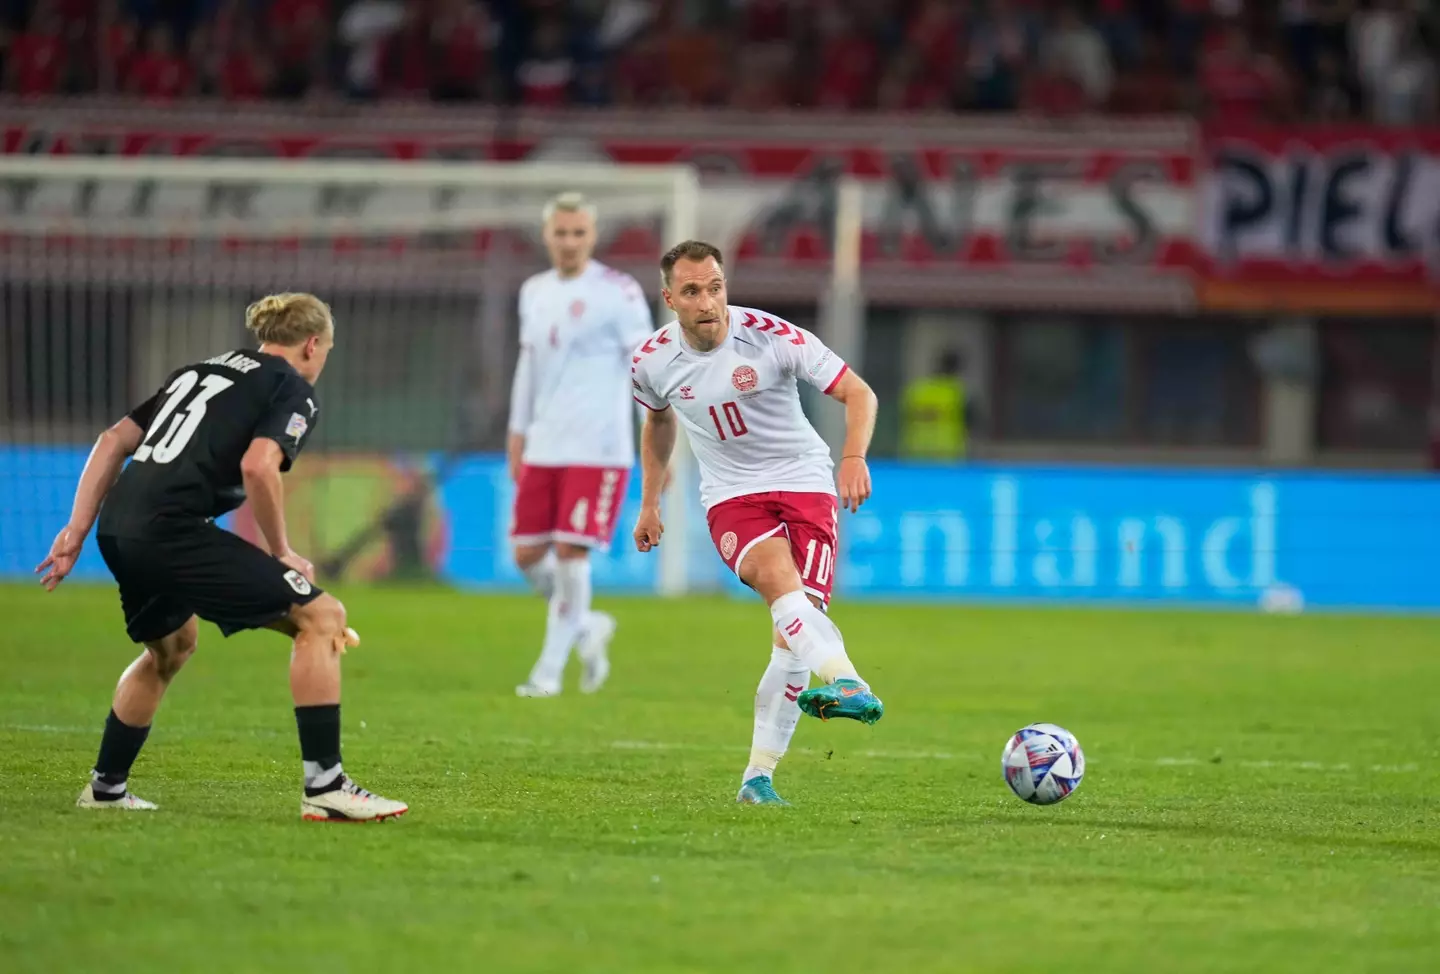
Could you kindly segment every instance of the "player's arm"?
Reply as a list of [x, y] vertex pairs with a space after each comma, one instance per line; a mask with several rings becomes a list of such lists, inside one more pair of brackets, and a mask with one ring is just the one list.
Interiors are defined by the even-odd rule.
[[285, 522], [282, 474], [290, 469], [313, 431], [318, 415], [311, 386], [298, 378], [284, 380], [277, 390], [269, 408], [256, 426], [253, 438], [241, 462], [242, 482], [257, 525], [271, 555], [313, 580], [314, 566], [291, 548]]
[[677, 422], [674, 410], [668, 407], [657, 409], [647, 403], [642, 403], [647, 409], [646, 420], [642, 428], [640, 454], [642, 473], [642, 491], [641, 508], [634, 535], [638, 551], [647, 552], [660, 543], [663, 530], [660, 508], [660, 498], [668, 483], [669, 464], [677, 438]]
[[840, 506], [855, 512], [871, 494], [872, 486], [866, 458], [872, 441], [878, 407], [878, 399], [869, 385], [854, 371], [847, 368], [827, 391], [829, 396], [844, 405], [846, 412], [846, 432], [837, 479]]
[[90, 452], [75, 493], [69, 522], [56, 537], [47, 556], [35, 570], [42, 575], [41, 584], [51, 592], [71, 572], [98, 514], [101, 504], [118, 477], [126, 459], [136, 451], [143, 440], [145, 429], [138, 420], [153, 416], [154, 398], [124, 417], [100, 434]]
[[528, 344], [522, 342], [512, 383], [507, 441], [507, 454], [511, 479], [518, 482], [526, 441], [526, 434], [533, 417], [534, 389], [534, 373], [533, 352]]
[[290, 548], [285, 519], [282, 468], [287, 458], [281, 444], [269, 436], [260, 436], [252, 441], [241, 462], [242, 481], [254, 518], [271, 554], [313, 581], [313, 566]]

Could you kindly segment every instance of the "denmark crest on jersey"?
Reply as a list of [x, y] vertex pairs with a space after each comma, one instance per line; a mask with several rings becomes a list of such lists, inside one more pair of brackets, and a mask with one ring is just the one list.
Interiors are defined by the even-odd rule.
[[586, 306], [584, 300], [574, 300], [570, 306], [570, 313], [573, 318], [579, 318], [583, 316]]
[[739, 392], [747, 392], [753, 390], [758, 384], [758, 375], [755, 369], [748, 365], [741, 365], [736, 367], [732, 375], [732, 384]]

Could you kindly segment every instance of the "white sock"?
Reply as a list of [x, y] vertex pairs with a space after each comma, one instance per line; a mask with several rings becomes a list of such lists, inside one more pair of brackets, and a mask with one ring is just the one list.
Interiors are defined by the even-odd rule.
[[589, 612], [590, 592], [590, 566], [587, 558], [557, 561], [555, 572], [555, 589], [549, 600], [546, 629], [541, 654], [531, 671], [529, 683], [547, 689], [559, 689], [572, 646], [580, 636]]
[[553, 549], [547, 551], [541, 559], [526, 568], [521, 570], [531, 586], [538, 594], [548, 599], [554, 594], [555, 584], [555, 576], [557, 561]]
[[787, 750], [801, 715], [796, 698], [808, 685], [810, 672], [789, 649], [773, 646], [771, 660], [758, 685], [755, 698], [752, 749], [748, 765], [743, 774], [742, 783], [756, 776], [773, 777], [776, 766]]
[[339, 762], [330, 767], [326, 768], [316, 761], [302, 761], [305, 788], [313, 791], [330, 787], [343, 773], [342, 766]]
[[839, 679], [850, 679], [864, 683], [846, 653], [842, 635], [826, 615], [813, 605], [803, 591], [798, 590], [779, 597], [771, 606], [772, 618], [801, 664], [811, 670], [827, 685]]

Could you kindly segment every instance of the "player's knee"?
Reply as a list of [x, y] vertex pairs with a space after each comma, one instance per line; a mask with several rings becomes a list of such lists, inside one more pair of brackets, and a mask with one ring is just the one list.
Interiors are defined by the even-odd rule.
[[550, 548], [548, 544], [536, 544], [534, 545], [518, 545], [513, 548], [513, 555], [517, 568], [524, 572], [542, 560]]
[[563, 543], [557, 543], [555, 547], [557, 559], [564, 561], [582, 559], [588, 557], [589, 551], [587, 547], [578, 545]]
[[344, 633], [347, 621], [345, 608], [339, 600], [325, 593], [304, 606], [298, 608], [294, 614], [297, 625], [303, 631], [310, 632], [320, 636], [335, 638]]
[[167, 683], [175, 676], [194, 652], [198, 643], [198, 625], [193, 618], [178, 630], [160, 640], [145, 644], [158, 676]]
[[741, 579], [769, 602], [800, 587], [799, 578], [793, 565], [788, 558], [761, 557], [752, 559], [748, 558], [742, 568]]

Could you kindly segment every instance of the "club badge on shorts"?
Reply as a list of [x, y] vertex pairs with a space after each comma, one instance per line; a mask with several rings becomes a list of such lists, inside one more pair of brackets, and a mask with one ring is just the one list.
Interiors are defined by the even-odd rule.
[[737, 546], [738, 540], [736, 533], [732, 531], [727, 531], [722, 536], [720, 540], [720, 551], [724, 560], [729, 561], [734, 554]]

